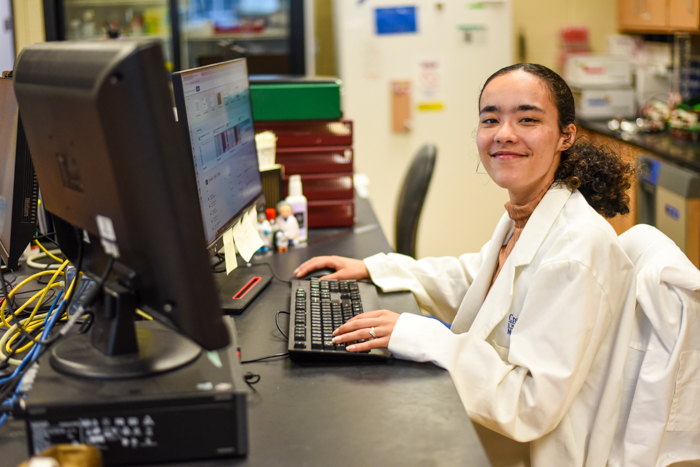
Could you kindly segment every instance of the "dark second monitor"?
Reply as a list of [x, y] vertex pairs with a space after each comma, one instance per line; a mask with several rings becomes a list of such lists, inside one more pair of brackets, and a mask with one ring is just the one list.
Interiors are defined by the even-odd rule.
[[[143, 332], [135, 333], [134, 314], [137, 307], [206, 349], [219, 349], [229, 344], [229, 335], [223, 322], [207, 252], [197, 187], [191, 157], [175, 123], [169, 79], [159, 43], [117, 41], [96, 43], [53, 42], [26, 47], [18, 59], [15, 71], [15, 90], [46, 209], [77, 230], [63, 236], [78, 238], [80, 254], [68, 254], [82, 263], [87, 273], [96, 279], [105, 273], [108, 264], [113, 264], [102, 299], [98, 301], [90, 345], [81, 336], [61, 340], [52, 350], [52, 365], [66, 372], [101, 378], [125, 376], [132, 377], [182, 366], [196, 356], [174, 356], [180, 343], [153, 351], [167, 356], [150, 355], [144, 358]], [[169, 342], [177, 335], [166, 332], [151, 340]], [[125, 360], [106, 357], [118, 354], [132, 355]]]
[[13, 81], [10, 76], [2, 76], [0, 80], [0, 256], [4, 264], [12, 270], [18, 267], [20, 257], [36, 233], [38, 202], [38, 186], [22, 125], [14, 92]]

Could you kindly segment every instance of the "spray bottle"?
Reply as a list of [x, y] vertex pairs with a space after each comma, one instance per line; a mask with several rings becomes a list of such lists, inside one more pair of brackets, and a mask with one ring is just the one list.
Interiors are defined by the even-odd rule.
[[302, 183], [300, 175], [293, 175], [289, 177], [288, 192], [288, 196], [285, 201], [291, 205], [293, 214], [296, 218], [299, 226], [299, 232], [296, 241], [298, 243], [306, 243], [308, 236], [307, 230], [308, 224], [308, 210], [307, 199], [302, 193]]

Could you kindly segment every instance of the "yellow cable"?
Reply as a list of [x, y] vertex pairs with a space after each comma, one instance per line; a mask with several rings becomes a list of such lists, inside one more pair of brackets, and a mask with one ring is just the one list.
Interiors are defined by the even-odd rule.
[[[30, 316], [27, 319], [27, 325], [23, 326], [26, 331], [32, 330], [43, 323], [43, 319], [36, 325], [37, 321], [33, 319], [45, 295], [49, 289], [60, 286], [62, 284], [49, 282], [45, 288], [38, 292], [20, 307], [15, 313], [16, 314], [24, 310], [24, 308], [34, 301], [38, 297], [41, 295], [41, 299]], [[11, 352], [10, 344], [17, 338], [23, 334], [18, 329], [6, 344], [6, 352]], [[70, 287], [69, 287], [64, 300], [67, 300], [77, 282], [78, 277], [76, 276], [71, 283]], [[25, 351], [32, 347], [35, 343], [31, 342], [16, 351], [19, 353]]]
[[35, 274], [25, 279], [11, 290], [8, 295], [9, 295], [5, 300], [4, 299], [0, 308], [0, 322], [6, 327], [10, 327], [6, 320], [5, 314], [5, 310], [7, 305], [7, 301], [11, 299], [23, 286], [39, 277], [46, 275], [53, 275], [56, 271], [43, 271]]
[[77, 288], [83, 275], [82, 271], [80, 274], [76, 275], [71, 283], [70, 287], [67, 289], [66, 294], [64, 298], [64, 300], [69, 300], [75, 285], [76, 289]]
[[[36, 299], [46, 292], [44, 288], [35, 294], [25, 303], [17, 310], [15, 314], [22, 312], [22, 311]], [[29, 324], [33, 321], [36, 314], [36, 310], [28, 317], [26, 322]], [[54, 288], [60, 286], [60, 284], [52, 284], [49, 288]], [[17, 330], [17, 333], [21, 335], [21, 331]], [[6, 347], [8, 352], [10, 352], [9, 347]], [[23, 326], [25, 330], [29, 329], [25, 326]], [[12, 326], [10, 325], [8, 328]]]
[[[49, 288], [48, 286], [51, 285], [59, 274], [63, 274], [63, 270], [68, 263], [66, 260], [56, 271], [43, 271], [35, 274], [25, 279], [11, 291], [3, 302], [0, 308], [0, 321], [5, 327], [9, 328], [11, 325], [7, 322], [5, 312], [7, 303], [15, 294], [19, 290], [27, 283], [38, 277], [45, 275], [53, 275], [47, 286], [43, 289], [45, 295]], [[15, 316], [27, 306], [26, 302], [21, 308], [14, 313]], [[43, 296], [41, 301], [43, 302]]]
[[[31, 331], [38, 327], [43, 327], [44, 321], [43, 319], [36, 319], [23, 326], [27, 332]], [[12, 352], [11, 345], [17, 338], [22, 337], [22, 333], [18, 331], [13, 335], [8, 340], [5, 346], [5, 350], [8, 354]], [[16, 353], [21, 353], [31, 348], [34, 344], [34, 342], [30, 342], [17, 350]]]
[[35, 316], [39, 309], [42, 305], [45, 297], [48, 292], [52, 287], [56, 278], [63, 273], [63, 269], [70, 263], [67, 259], [56, 271], [46, 286], [42, 291], [42, 293], [37, 302], [37, 303], [29, 317], [30, 321]]
[[151, 316], [139, 309], [136, 309], [136, 314], [146, 319], [147, 320], [153, 320], [153, 318]]
[[[7, 341], [10, 336], [13, 335], [17, 328], [17, 324], [15, 324], [3, 334], [0, 338], [0, 357], [4, 360], [7, 356], [2, 352], [2, 348]], [[10, 365], [20, 365], [22, 361], [21, 359], [8, 358], [7, 361]], [[35, 321], [40, 320], [46, 317], [47, 313], [44, 313], [35, 317]], [[26, 323], [26, 319], [22, 319], [24, 320], [20, 320], [21, 323]]]
[[51, 253], [37, 240], [35, 239], [34, 241], [39, 248], [48, 256], [58, 263], [63, 263], [64, 261]]

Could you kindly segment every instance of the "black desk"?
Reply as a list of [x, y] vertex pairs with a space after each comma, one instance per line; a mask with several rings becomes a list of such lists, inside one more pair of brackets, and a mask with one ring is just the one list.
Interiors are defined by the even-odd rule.
[[[440, 465], [489, 465], [484, 451], [447, 372], [433, 365], [396, 360], [378, 364], [297, 364], [285, 358], [273, 361], [247, 364], [243, 369], [261, 375], [260, 381], [248, 397], [250, 452], [246, 458], [207, 461], [194, 464], [167, 464], [171, 466], [200, 466], [215, 467], [232, 465], [275, 466]], [[390, 249], [367, 200], [358, 200], [358, 224], [352, 229], [326, 229], [310, 232], [308, 245], [282, 254], [269, 254], [253, 261], [270, 263], [276, 274], [283, 279], [290, 279], [296, 266], [313, 255], [334, 254], [361, 258]], [[244, 360], [286, 352], [286, 341], [277, 330], [274, 320], [277, 311], [289, 309], [290, 286], [273, 280], [264, 293], [255, 299], [244, 313], [235, 319]], [[13, 422], [0, 428], [0, 467], [15, 466], [27, 456], [22, 422]], [[380, 294], [383, 306], [396, 311], [419, 312], [411, 294]]]

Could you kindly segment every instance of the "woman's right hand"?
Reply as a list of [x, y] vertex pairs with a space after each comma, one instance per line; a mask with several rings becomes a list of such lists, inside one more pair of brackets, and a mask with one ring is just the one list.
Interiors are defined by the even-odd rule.
[[334, 269], [336, 272], [323, 277], [322, 279], [351, 280], [355, 280], [366, 279], [370, 277], [364, 262], [360, 260], [337, 256], [319, 256], [311, 259], [300, 265], [294, 272], [297, 277], [302, 277], [315, 270], [326, 268]]

